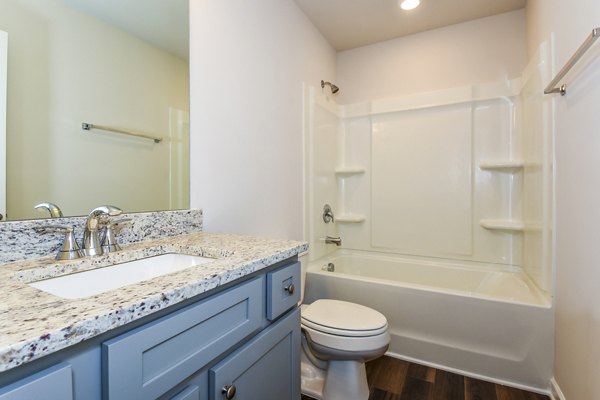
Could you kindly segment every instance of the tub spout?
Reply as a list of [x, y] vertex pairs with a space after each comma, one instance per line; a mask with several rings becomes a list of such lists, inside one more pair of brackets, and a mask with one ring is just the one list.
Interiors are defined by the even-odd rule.
[[334, 244], [337, 246], [341, 246], [342, 242], [342, 241], [340, 237], [334, 237], [326, 236], [324, 239], [325, 243], [328, 244]]

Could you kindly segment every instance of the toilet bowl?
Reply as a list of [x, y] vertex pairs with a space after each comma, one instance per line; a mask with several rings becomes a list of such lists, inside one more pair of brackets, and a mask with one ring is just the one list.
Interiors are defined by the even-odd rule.
[[369, 394], [366, 376], [365, 363], [384, 354], [388, 347], [390, 339], [386, 317], [375, 310], [361, 305], [338, 300], [320, 299], [309, 305], [301, 305], [302, 339], [302, 393], [320, 400], [368, 400]]

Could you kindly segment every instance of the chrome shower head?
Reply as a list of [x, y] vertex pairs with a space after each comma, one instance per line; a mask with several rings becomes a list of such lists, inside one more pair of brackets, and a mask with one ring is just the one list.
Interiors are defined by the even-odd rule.
[[322, 80], [321, 83], [321, 87], [323, 88], [326, 86], [324, 85], [329, 85], [331, 89], [332, 94], [336, 94], [339, 90], [339, 87], [338, 87], [330, 82], [326, 82]]

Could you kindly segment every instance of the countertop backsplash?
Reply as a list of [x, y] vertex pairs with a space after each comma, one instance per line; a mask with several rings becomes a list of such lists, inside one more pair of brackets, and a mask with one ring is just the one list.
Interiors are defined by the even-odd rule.
[[[87, 216], [0, 222], [0, 264], [53, 255], [58, 251], [62, 244], [64, 235], [59, 233], [55, 234], [38, 234], [34, 229], [41, 226], [50, 225], [57, 225], [73, 227], [76, 239], [80, 242]], [[202, 232], [203, 224], [203, 214], [201, 209], [164, 211], [140, 213], [125, 213], [112, 220], [131, 219], [117, 231], [117, 240], [120, 245], [172, 236]]]

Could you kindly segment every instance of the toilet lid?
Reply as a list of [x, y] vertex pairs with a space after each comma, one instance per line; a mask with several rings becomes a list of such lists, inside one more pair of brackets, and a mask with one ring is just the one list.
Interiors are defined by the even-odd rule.
[[311, 328], [335, 334], [339, 331], [339, 334], [346, 334], [352, 336], [363, 336], [379, 334], [387, 329], [387, 321], [384, 315], [373, 309], [357, 304], [343, 301], [327, 299], [320, 299], [307, 306], [302, 308], [302, 322]]

